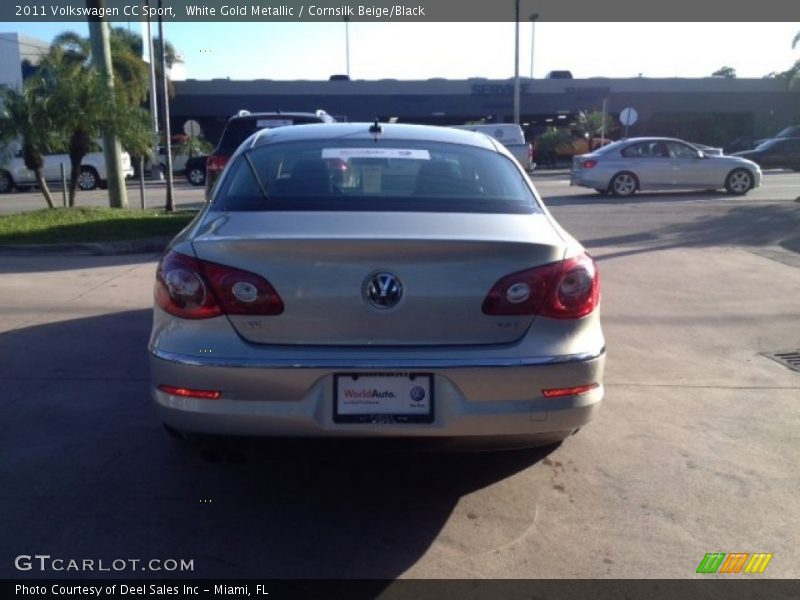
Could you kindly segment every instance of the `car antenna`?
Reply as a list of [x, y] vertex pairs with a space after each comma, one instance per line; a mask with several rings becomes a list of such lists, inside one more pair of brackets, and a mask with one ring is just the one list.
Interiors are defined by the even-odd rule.
[[370, 133], [374, 134], [374, 140], [377, 144], [378, 139], [378, 135], [382, 133], [382, 130], [378, 117], [376, 117], [373, 124], [370, 126], [369, 131]]

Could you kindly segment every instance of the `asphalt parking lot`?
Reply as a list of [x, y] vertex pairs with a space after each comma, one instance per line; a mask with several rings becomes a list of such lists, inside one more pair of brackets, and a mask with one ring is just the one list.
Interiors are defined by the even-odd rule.
[[[226, 446], [207, 453], [178, 443], [163, 432], [148, 396], [147, 344], [156, 256], [0, 256], [0, 482], [1, 519], [0, 577], [86, 577], [83, 573], [21, 572], [13, 567], [16, 555], [40, 553], [70, 559], [192, 559], [193, 572], [120, 571], [119, 576], [447, 578], [690, 578], [708, 552], [767, 552], [775, 555], [761, 578], [800, 577], [800, 503], [796, 500], [800, 482], [800, 374], [761, 354], [800, 348], [800, 175], [786, 172], [768, 173], [763, 187], [744, 197], [693, 193], [641, 194], [624, 201], [569, 187], [562, 173], [540, 172], [533, 177], [552, 212], [599, 260], [603, 292], [602, 310], [608, 350], [606, 399], [597, 420], [556, 449], [486, 454], [427, 454], [371, 445], [340, 448], [303, 443]], [[202, 189], [181, 186], [178, 204], [189, 206], [202, 201]], [[13, 195], [0, 198], [1, 205], [31, 202]]]

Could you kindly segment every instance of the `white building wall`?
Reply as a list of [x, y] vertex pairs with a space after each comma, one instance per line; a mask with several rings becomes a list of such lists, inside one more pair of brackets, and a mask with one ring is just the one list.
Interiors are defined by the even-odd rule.
[[22, 84], [22, 75], [21, 64], [22, 58], [20, 48], [20, 36], [16, 33], [0, 33], [0, 85], [4, 85], [18, 90]]

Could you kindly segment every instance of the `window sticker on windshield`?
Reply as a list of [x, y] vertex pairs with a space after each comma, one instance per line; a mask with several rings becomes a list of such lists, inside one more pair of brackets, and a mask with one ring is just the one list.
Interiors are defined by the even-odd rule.
[[256, 122], [256, 126], [260, 128], [270, 128], [286, 126], [292, 125], [293, 121], [290, 119], [258, 119]]
[[386, 148], [325, 148], [322, 151], [322, 159], [338, 159], [345, 160], [353, 158], [403, 159], [430, 160], [430, 154], [428, 150], [414, 149]]

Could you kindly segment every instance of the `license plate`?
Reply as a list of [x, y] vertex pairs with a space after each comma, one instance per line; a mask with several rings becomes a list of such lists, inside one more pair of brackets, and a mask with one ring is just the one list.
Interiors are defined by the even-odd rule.
[[433, 375], [420, 373], [374, 374], [347, 373], [334, 375], [334, 422], [342, 423], [433, 423]]

